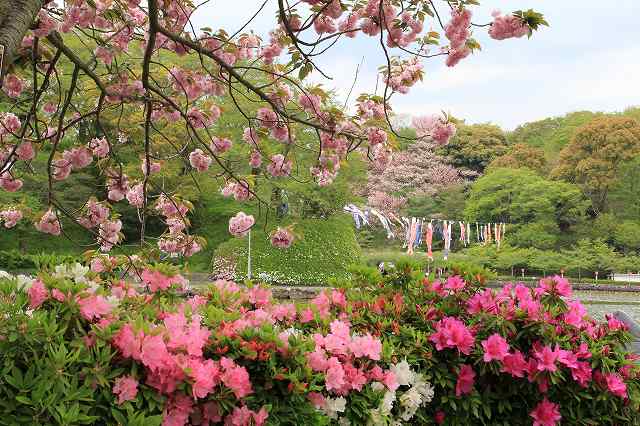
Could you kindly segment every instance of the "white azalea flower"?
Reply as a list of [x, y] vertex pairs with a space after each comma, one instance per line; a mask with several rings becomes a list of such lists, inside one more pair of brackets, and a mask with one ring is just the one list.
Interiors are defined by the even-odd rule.
[[24, 275], [18, 275], [16, 278], [16, 285], [17, 289], [26, 291], [30, 288], [34, 281], [35, 280], [31, 277]]
[[68, 273], [68, 270], [67, 265], [63, 264], [59, 264], [61, 265], [56, 265], [54, 274], [52, 275], [56, 278], [63, 278], [67, 277]]
[[396, 399], [396, 395], [395, 392], [387, 391], [384, 396], [382, 401], [380, 405], [380, 410], [381, 414], [386, 415], [390, 414], [392, 409], [393, 409], [393, 405]]
[[12, 279], [14, 278], [13, 275], [12, 275], [5, 271], [1, 270], [0, 271], [0, 279]]
[[86, 281], [86, 275], [89, 271], [89, 268], [78, 263], [75, 263], [72, 268], [69, 269], [69, 273], [73, 278], [76, 283], [85, 283]]
[[395, 374], [398, 384], [402, 386], [409, 386], [414, 382], [415, 378], [415, 373], [411, 369], [406, 359], [392, 366], [391, 365], [390, 370]]
[[337, 398], [326, 398], [325, 406], [324, 409], [325, 413], [329, 418], [336, 419], [338, 418], [338, 413], [344, 412], [346, 408], [346, 399], [343, 397], [339, 397]]
[[375, 391], [381, 391], [385, 389], [385, 385], [379, 382], [372, 382], [371, 384], [371, 388]]

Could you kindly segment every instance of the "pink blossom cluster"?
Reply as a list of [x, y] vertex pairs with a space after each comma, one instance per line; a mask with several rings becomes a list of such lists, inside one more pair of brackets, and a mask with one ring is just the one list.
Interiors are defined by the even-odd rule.
[[129, 204], [139, 209], [143, 207], [145, 202], [144, 185], [143, 183], [139, 183], [129, 188], [126, 194], [126, 198]]
[[8, 229], [16, 226], [19, 221], [23, 218], [23, 212], [16, 208], [8, 208], [10, 209], [0, 210], [0, 222], [4, 222], [4, 227]]
[[276, 154], [271, 157], [271, 161], [269, 165], [267, 165], [267, 171], [271, 176], [276, 177], [282, 177], [290, 175], [293, 165], [292, 160], [288, 160], [281, 154]]
[[[398, 25], [391, 25], [387, 24], [388, 28], [387, 39], [387, 47], [407, 47], [414, 42], [423, 30], [423, 23], [414, 18], [410, 13], [406, 12], [401, 15]], [[402, 28], [409, 29], [406, 31]]]
[[11, 98], [18, 98], [24, 90], [25, 86], [25, 82], [14, 74], [8, 74], [4, 77], [4, 81], [2, 87], [3, 91]]
[[7, 171], [4, 172], [0, 173], [0, 188], [1, 188], [8, 192], [15, 192], [21, 189], [23, 185], [22, 179], [16, 179]]
[[98, 202], [93, 196], [87, 202], [85, 206], [85, 211], [83, 215], [78, 218], [78, 223], [79, 223], [86, 228], [93, 228], [99, 225], [104, 222], [108, 219], [110, 214], [110, 210], [108, 206], [103, 203]]
[[106, 220], [99, 224], [99, 234], [98, 241], [100, 245], [102, 251], [107, 252], [111, 250], [115, 245], [119, 244], [124, 237], [121, 231], [123, 223], [118, 219], [113, 220]]
[[447, 120], [446, 118], [439, 115], [432, 115], [430, 116], [415, 117], [412, 122], [413, 126], [416, 130], [416, 133], [419, 138], [429, 137], [440, 145], [446, 145], [449, 141], [456, 133], [456, 129], [455, 125]]
[[384, 105], [380, 102], [375, 101], [370, 99], [367, 99], [362, 101], [357, 104], [358, 112], [359, 117], [364, 120], [375, 119], [381, 119], [385, 117]]
[[212, 161], [212, 158], [204, 153], [201, 149], [196, 149], [189, 154], [189, 161], [192, 167], [194, 167], [197, 171], [202, 172], [208, 170]]
[[39, 221], [35, 223], [35, 227], [41, 232], [46, 233], [57, 236], [61, 234], [61, 225], [57, 215], [55, 211], [51, 208], [46, 212], [45, 212]]
[[452, 18], [445, 28], [445, 36], [449, 39], [450, 43], [449, 55], [446, 61], [447, 66], [452, 67], [458, 64], [463, 59], [471, 54], [471, 50], [466, 44], [471, 34], [469, 28], [471, 24], [471, 20], [472, 14], [470, 10], [465, 8], [466, 9], [452, 9]]
[[[201, 416], [204, 420], [217, 422], [221, 420], [221, 410], [216, 402], [207, 402], [207, 397], [223, 388], [229, 389], [238, 401], [254, 392], [247, 369], [229, 358], [223, 356], [217, 361], [204, 357], [204, 349], [209, 343], [211, 332], [201, 325], [201, 317], [196, 314], [186, 315], [184, 310], [173, 313], [162, 313], [162, 323], [157, 325], [147, 334], [130, 323], [125, 324], [113, 338], [112, 343], [120, 352], [123, 357], [132, 359], [144, 365], [147, 385], [168, 396], [169, 400], [164, 414], [163, 425], [186, 425], [189, 419]], [[265, 408], [255, 412], [240, 403], [225, 419], [226, 424], [247, 425], [251, 424], [262, 425], [269, 416]], [[124, 383], [118, 381], [118, 395], [126, 394], [123, 400], [133, 399], [137, 395], [134, 391], [136, 382], [130, 380]], [[181, 389], [183, 384], [188, 385], [189, 393], [183, 393]], [[193, 307], [197, 308], [201, 303], [193, 298], [190, 302], [194, 303]]]
[[249, 183], [243, 180], [238, 182], [230, 180], [222, 189], [221, 192], [224, 197], [229, 197], [233, 196], [236, 201], [244, 201], [248, 200], [252, 197], [252, 193], [250, 191]]
[[143, 174], [144, 175], [150, 174], [154, 174], [160, 172], [162, 166], [160, 162], [149, 161], [151, 162], [147, 168], [147, 159], [142, 157], [141, 162], [141, 167], [140, 167]]
[[242, 237], [246, 236], [249, 232], [251, 228], [255, 223], [255, 218], [251, 215], [247, 215], [243, 212], [239, 212], [233, 217], [229, 221], [229, 233], [236, 237]]
[[33, 159], [35, 156], [35, 150], [32, 143], [28, 141], [23, 142], [16, 148], [15, 153], [19, 160], [26, 161]]
[[222, 154], [230, 150], [232, 146], [232, 142], [230, 139], [226, 138], [217, 137], [213, 137], [210, 145], [210, 149], [217, 155]]
[[108, 199], [115, 202], [120, 201], [125, 198], [126, 195], [129, 190], [129, 184], [128, 177], [115, 171], [107, 171], [107, 181], [106, 183], [108, 191]]
[[120, 74], [122, 75], [115, 76], [107, 88], [107, 94], [106, 99], [110, 102], [119, 102], [139, 96], [144, 95], [144, 90], [142, 82], [139, 80], [135, 80], [130, 82], [127, 74]]
[[19, 118], [13, 113], [4, 112], [0, 114], [0, 142], [4, 135], [11, 134], [15, 134], [19, 130], [21, 126], [21, 122]]
[[493, 12], [494, 21], [489, 30], [489, 34], [493, 39], [500, 40], [511, 38], [520, 38], [526, 35], [530, 34], [530, 29], [526, 23], [521, 18], [514, 15], [502, 15], [499, 11]]
[[167, 275], [160, 271], [147, 268], [141, 273], [141, 278], [144, 285], [148, 287], [150, 291], [154, 293], [160, 291], [168, 290], [172, 285], [176, 285], [181, 288], [185, 287], [186, 281], [180, 274]]
[[412, 57], [412, 58], [395, 63], [388, 69], [383, 70], [385, 81], [389, 86], [394, 91], [404, 94], [408, 93], [410, 88], [420, 81], [423, 75], [423, 66], [418, 57]]
[[168, 234], [163, 235], [158, 241], [158, 246], [163, 252], [175, 255], [181, 255], [185, 257], [189, 257], [202, 250], [202, 245], [200, 240], [196, 237], [192, 235], [188, 235], [183, 232], [189, 224], [187, 216], [189, 212], [189, 206], [173, 197], [169, 197], [162, 193], [156, 203], [155, 208], [163, 217], [168, 228]]
[[361, 360], [380, 361], [382, 345], [380, 340], [369, 335], [351, 335], [349, 323], [338, 320], [334, 320], [330, 325], [331, 332], [324, 336], [318, 333], [313, 336], [315, 343], [315, 350], [306, 355], [310, 366], [314, 371], [325, 373], [325, 387], [327, 391], [340, 395], [346, 395], [353, 390], [360, 391], [368, 383], [375, 380], [384, 383], [390, 390], [394, 390], [399, 386], [394, 373], [390, 371], [385, 373], [378, 365], [370, 369], [365, 367], [366, 363], [359, 366]]
[[270, 239], [272, 246], [283, 249], [289, 248], [293, 243], [295, 238], [293, 234], [290, 229], [277, 227], [279, 228], [271, 234]]

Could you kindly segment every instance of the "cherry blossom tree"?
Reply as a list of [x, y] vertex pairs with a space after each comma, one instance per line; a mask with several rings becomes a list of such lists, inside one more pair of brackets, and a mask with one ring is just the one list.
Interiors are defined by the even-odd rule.
[[[193, 208], [177, 191], [167, 191], [160, 171], [175, 164], [196, 181], [199, 173], [212, 172], [225, 180], [224, 195], [268, 205], [254, 188], [263, 179], [314, 179], [318, 185], [328, 185], [335, 179], [345, 158], [352, 153], [368, 157], [380, 170], [391, 161], [391, 146], [399, 136], [392, 125], [391, 99], [407, 92], [422, 79], [426, 62], [443, 60], [451, 67], [480, 48], [472, 32], [485, 30], [495, 40], [529, 35], [546, 23], [541, 15], [531, 10], [494, 16], [495, 22], [473, 23], [472, 13], [478, 1], [373, 0], [363, 1], [339, 0], [277, 0], [277, 19], [269, 36], [263, 39], [249, 29], [256, 15], [272, 13], [270, 1], [257, 1], [255, 10], [247, 13], [247, 21], [237, 28], [196, 29], [191, 21], [202, 5], [189, 0], [66, 0], [61, 3], [48, 0], [1, 0], [0, 5], [0, 42], [4, 52], [0, 78], [4, 95], [0, 112], [0, 188], [5, 191], [20, 191], [23, 176], [30, 173], [46, 173], [46, 210], [22, 220], [32, 220], [39, 231], [54, 235], [63, 235], [62, 216], [92, 232], [101, 251], [108, 251], [122, 242], [122, 223], [112, 209], [115, 203], [129, 203], [138, 213], [141, 246], [187, 257], [200, 250], [205, 241], [189, 233], [189, 215]], [[356, 37], [368, 38], [381, 51], [383, 94], [362, 94], [354, 104], [339, 108], [320, 86], [304, 83], [308, 75], [329, 79], [328, 71], [318, 66], [316, 58]], [[84, 168], [95, 168], [101, 177], [107, 197], [86, 199], [84, 205], [68, 206], [56, 184]], [[445, 142], [455, 130], [445, 117], [433, 117], [420, 121], [419, 140]], [[444, 165], [432, 171], [433, 179], [411, 180], [407, 184], [422, 188], [437, 181], [457, 179], [453, 170]], [[229, 112], [239, 113], [245, 120], [242, 139], [231, 137], [231, 131], [220, 123]], [[149, 217], [160, 217], [167, 231], [155, 241], [148, 236]], [[19, 216], [20, 205], [2, 207], [4, 224], [12, 225]], [[314, 156], [314, 164], [302, 171], [300, 155]], [[46, 169], [33, 169], [33, 159], [45, 155]], [[299, 144], [300, 134], [314, 134], [315, 144]], [[122, 148], [127, 145], [137, 154], [133, 160]], [[167, 67], [167, 58], [182, 65]], [[229, 158], [232, 149], [244, 154]], [[411, 157], [415, 152], [409, 151], [398, 159]], [[243, 218], [242, 224], [253, 223], [253, 218]], [[90, 140], [78, 137], [88, 131]], [[243, 231], [235, 221], [230, 227]]]

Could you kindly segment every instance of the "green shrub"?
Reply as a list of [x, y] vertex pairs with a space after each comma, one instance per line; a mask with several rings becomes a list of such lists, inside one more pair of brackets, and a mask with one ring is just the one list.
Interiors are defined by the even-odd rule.
[[[279, 249], [271, 246], [268, 234], [262, 229], [256, 226], [251, 234], [252, 256], [252, 277], [268, 283], [302, 285], [322, 285], [334, 280], [349, 278], [349, 266], [360, 261], [361, 250], [356, 240], [349, 218], [341, 216], [334, 216], [328, 219], [306, 219], [295, 222], [294, 232], [300, 236], [289, 249]], [[242, 239], [233, 239], [221, 244], [215, 251], [213, 262], [214, 275], [217, 271], [217, 265], [220, 261], [235, 265], [235, 279], [246, 279], [247, 272], [248, 241], [246, 237]]]

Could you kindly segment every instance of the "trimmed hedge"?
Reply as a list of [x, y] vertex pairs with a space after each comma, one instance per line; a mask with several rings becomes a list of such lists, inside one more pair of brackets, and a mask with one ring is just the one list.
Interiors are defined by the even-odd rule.
[[[294, 222], [294, 232], [298, 237], [290, 249], [279, 249], [271, 246], [268, 234], [257, 225], [252, 232], [251, 240], [252, 250], [252, 277], [261, 281], [276, 284], [305, 285], [324, 285], [333, 280], [345, 279], [349, 277], [349, 267], [361, 260], [361, 250], [356, 240], [350, 218], [339, 216], [333, 216], [327, 219], [305, 219]], [[235, 265], [235, 279], [241, 280], [247, 277], [248, 242], [246, 237], [242, 239], [233, 239], [221, 244], [214, 252], [212, 269], [214, 274], [220, 273], [220, 264]]]

